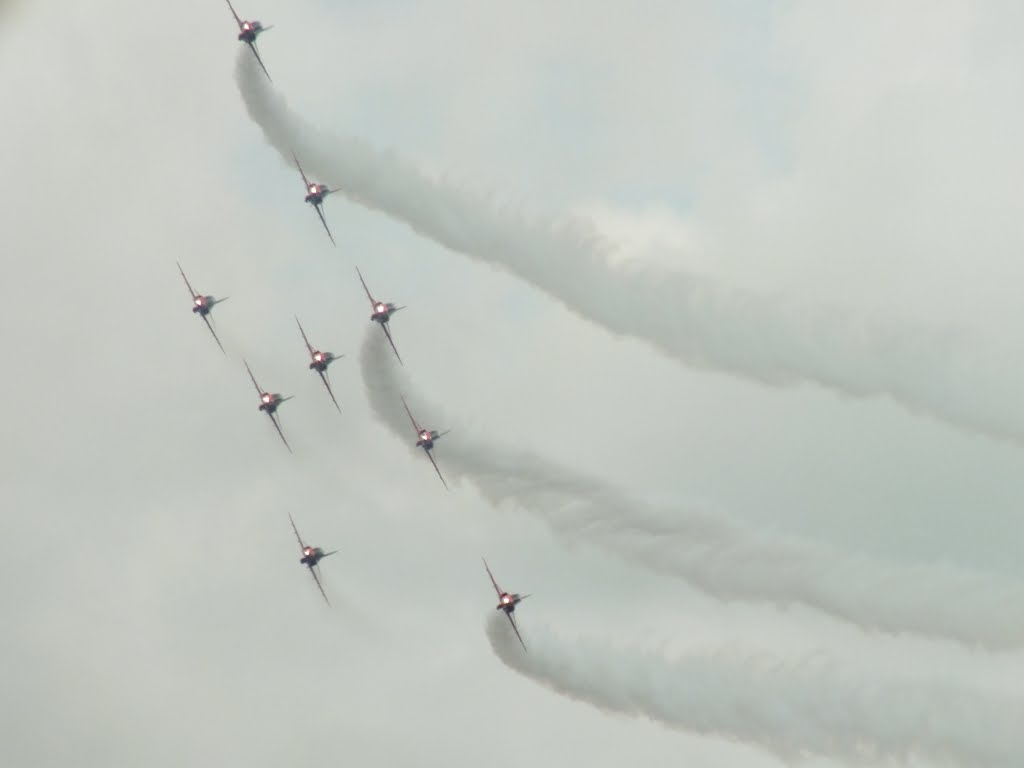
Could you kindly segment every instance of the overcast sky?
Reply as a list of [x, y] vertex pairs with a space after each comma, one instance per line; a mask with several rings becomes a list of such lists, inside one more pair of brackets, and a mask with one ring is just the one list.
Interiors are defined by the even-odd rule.
[[[869, 631], [810, 606], [729, 593], [654, 570], [615, 536], [559, 529], [554, 516], [564, 496], [495, 506], [496, 485], [475, 477], [471, 453], [496, 457], [517, 484], [526, 464], [570, 477], [581, 495], [627, 499], [620, 524], [696, 509], [765, 541], [792, 540], [857, 568], [840, 587], [862, 598], [861, 613], [913, 583], [925, 613], [950, 603], [956, 616], [1021, 586], [1023, 445], [964, 428], [964, 414], [1021, 424], [1024, 334], [1021, 213], [1024, 54], [1018, 40], [1024, 12], [1016, 3], [914, 2], [875, 8], [854, 2], [539, 2], [238, 0], [238, 14], [272, 25], [259, 50], [289, 108], [327, 135], [359, 138], [516, 221], [582, 220], [608, 240], [612, 265], [700, 279], [790, 317], [845, 317], [848, 337], [808, 323], [790, 340], [730, 313], [716, 353], [727, 359], [736, 340], [774, 360], [770, 343], [805, 350], [857, 381], [863, 359], [841, 343], [878, 318], [903, 354], [885, 360], [898, 396], [856, 397], [815, 383], [769, 384], [717, 365], [673, 360], [643, 338], [618, 338], [534, 285], [415, 233], [404, 221], [335, 196], [324, 207], [337, 248], [302, 201], [300, 180], [249, 116], [236, 76], [237, 28], [221, 0], [185, 0], [160, 9], [112, 1], [22, 3], [0, 5], [0, 205], [6, 271], [0, 287], [7, 409], [0, 467], [0, 600], [4, 621], [0, 755], [9, 766], [282, 766], [319, 761], [377, 766], [679, 766], [778, 768], [806, 749], [810, 768], [875, 764], [843, 745], [863, 738], [910, 749], [908, 766], [961, 765], [975, 743], [1005, 745], [989, 762], [1024, 754], [996, 721], [959, 722], [948, 746], [913, 725], [930, 698], [1018, 712], [1024, 652], [966, 647], [950, 639]], [[435, 451], [450, 493], [367, 390], [384, 372], [364, 368], [373, 340], [356, 264], [377, 296], [407, 306], [391, 323], [405, 366], [386, 387], [405, 387], [429, 427], [455, 427]], [[480, 556], [507, 589], [534, 594], [515, 615], [536, 658], [577, 663], [519, 669], [487, 633], [495, 601]], [[322, 565], [328, 608], [300, 563], [287, 513], [311, 544], [341, 551]], [[190, 310], [176, 260], [199, 292], [232, 298], [213, 312], [226, 356]], [[294, 313], [315, 345], [347, 357], [330, 367], [341, 416], [308, 365]], [[291, 455], [258, 409], [243, 356], [266, 389], [296, 396], [279, 410]], [[653, 697], [668, 723], [589, 706], [651, 681], [630, 703]], [[750, 659], [807, 673], [770, 684], [722, 659]], [[763, 715], [777, 705], [803, 722], [821, 710], [826, 736]], [[973, 351], [980, 373], [945, 360], [945, 341]], [[956, 568], [994, 590], [948, 592]], [[627, 291], [609, 291], [608, 306], [649, 311]], [[693, 728], [706, 699], [718, 725]], [[959, 627], [983, 639], [997, 630], [983, 622]], [[1021, 627], [1020, 604], [1006, 603], [1006, 624]], [[945, 413], [912, 398], [937, 391]], [[808, 660], [822, 660], [838, 677], [816, 676]], [[711, 547], [705, 574], [722, 565]]]

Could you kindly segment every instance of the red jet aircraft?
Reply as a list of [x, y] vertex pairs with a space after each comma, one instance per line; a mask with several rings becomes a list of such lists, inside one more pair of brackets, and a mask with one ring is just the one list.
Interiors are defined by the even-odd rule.
[[371, 321], [379, 323], [393, 350], [401, 365], [402, 361], [391, 336], [388, 324], [392, 314], [406, 307], [403, 306], [397, 306], [392, 303], [380, 301], [373, 298], [357, 266], [357, 272], [365, 292], [371, 304], [373, 311], [370, 317]]
[[336, 356], [332, 353], [318, 350], [313, 347], [308, 340], [296, 315], [296, 321], [308, 350], [312, 360], [309, 364], [309, 369], [314, 370], [318, 373], [338, 411], [340, 412], [340, 407], [337, 402], [333, 393], [327, 374], [327, 369], [330, 364], [344, 356]]
[[319, 547], [312, 547], [305, 544], [302, 539], [292, 518], [289, 512], [289, 519], [303, 555], [299, 562], [308, 567], [318, 588], [328, 605], [330, 605], [329, 601], [318, 577], [316, 570], [321, 559], [328, 556], [336, 553], [338, 551], [325, 552]]
[[525, 651], [526, 647], [517, 627], [513, 614], [518, 603], [530, 596], [529, 594], [523, 595], [503, 591], [496, 582], [484, 558], [484, 564], [493, 586], [498, 596], [499, 602], [495, 609], [504, 611], [509, 620], [516, 635]]
[[272, 28], [273, 25], [264, 27], [260, 21], [250, 21], [241, 19], [235, 11], [229, 0], [226, 0], [239, 28], [238, 40], [244, 42], [249, 46], [261, 68], [270, 81], [269, 74], [258, 52], [256, 45], [256, 39], [258, 35]]
[[260, 400], [259, 410], [267, 413], [282, 440], [290, 452], [292, 449], [285, 438], [275, 415], [278, 407], [285, 401], [292, 399], [292, 396], [286, 397], [276, 393], [271, 393], [264, 390], [258, 385], [252, 372], [247, 363], [244, 361], [247, 370], [259, 396]]
[[293, 151], [293, 158], [303, 180], [306, 192], [304, 201], [312, 205], [316, 211], [333, 245], [336, 245], [328, 226], [322, 210], [322, 206], [324, 198], [336, 190], [331, 190], [325, 185], [312, 182], [307, 178], [296, 156]]
[[224, 349], [213, 327], [209, 316], [211, 311], [216, 304], [226, 301], [230, 297], [225, 297], [221, 299], [216, 299], [212, 296], [204, 295], [197, 293], [190, 284], [179, 262], [178, 264], [180, 272], [192, 297], [193, 303], [192, 311], [201, 317], [210, 331], [219, 347], [224, 353]]
[[438, 475], [447, 490], [448, 487], [441, 473], [431, 452], [435, 441], [447, 434], [450, 430], [440, 432], [420, 427], [411, 412], [403, 396], [402, 401], [406, 411], [417, 433], [417, 438], [416, 447], [422, 447], [433, 465]]

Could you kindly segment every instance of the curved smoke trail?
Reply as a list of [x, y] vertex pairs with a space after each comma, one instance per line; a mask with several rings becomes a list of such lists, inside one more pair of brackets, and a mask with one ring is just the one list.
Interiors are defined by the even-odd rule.
[[720, 737], [767, 749], [789, 763], [809, 754], [858, 761], [894, 761], [919, 756], [941, 765], [968, 768], [1007, 768], [1024, 764], [1024, 737], [1020, 728], [1024, 705], [1019, 701], [988, 697], [977, 692], [929, 682], [920, 684], [868, 681], [861, 675], [845, 674], [820, 659], [786, 664], [768, 659], [711, 653], [667, 659], [649, 653], [610, 649], [580, 638], [565, 644], [528, 621], [519, 623], [531, 650], [523, 652], [502, 614], [489, 618], [486, 631], [494, 652], [507, 667], [561, 694], [613, 713], [647, 718], [671, 728]]
[[976, 340], [960, 339], [948, 332], [906, 327], [836, 310], [795, 306], [777, 298], [734, 292], [695, 274], [647, 266], [611, 267], [607, 256], [611, 248], [581, 222], [533, 222], [494, 207], [472, 192], [429, 178], [392, 152], [379, 151], [359, 139], [323, 133], [291, 112], [283, 98], [271, 88], [246, 51], [240, 50], [235, 76], [249, 114], [287, 163], [297, 151], [307, 171], [340, 190], [355, 202], [397, 218], [425, 237], [478, 261], [507, 270], [545, 292], [579, 316], [618, 334], [645, 340], [673, 358], [778, 386], [807, 381], [856, 397], [888, 396], [911, 410], [923, 412], [966, 430], [1018, 440], [1024, 439], [1024, 380], [1019, 369], [1006, 369], [1004, 362], [1015, 355], [981, 350]]
[[[471, 426], [459, 423], [457, 430], [436, 445], [435, 456], [448, 481], [470, 480], [492, 504], [510, 503], [542, 519], [556, 534], [595, 545], [634, 564], [686, 581], [719, 599], [805, 605], [865, 629], [929, 635], [994, 649], [1024, 647], [1024, 614], [1007, 608], [1024, 604], [1024, 585], [962, 570], [937, 567], [897, 567], [846, 554], [813, 543], [763, 534], [730, 519], [686, 507], [656, 508], [571, 469], [561, 467], [525, 451], [505, 447], [475, 433]], [[398, 368], [380, 330], [370, 325], [360, 351], [361, 370], [370, 405], [378, 419], [415, 451], [412, 429], [399, 398], [404, 393], [418, 419], [439, 428], [452, 425], [442, 412], [412, 391], [410, 381]]]

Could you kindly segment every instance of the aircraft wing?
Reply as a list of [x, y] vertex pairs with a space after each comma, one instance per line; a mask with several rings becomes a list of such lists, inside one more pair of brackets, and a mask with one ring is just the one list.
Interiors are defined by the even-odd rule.
[[305, 175], [303, 170], [294, 152], [292, 152], [293, 158], [295, 162], [296, 166], [299, 171], [304, 183], [304, 188], [307, 188], [311, 185], [308, 179]]
[[325, 372], [319, 372], [322, 380], [331, 398], [340, 414], [340, 407], [334, 395], [328, 379]]
[[485, 559], [482, 558], [488, 575], [497, 594], [500, 600], [502, 593], [502, 591], [493, 576]]
[[420, 433], [421, 429], [417, 423], [410, 410], [405, 400], [403, 395], [401, 398], [405, 409], [413, 425], [417, 435]]
[[524, 642], [517, 627], [516, 623], [513, 616], [511, 612], [506, 612], [506, 614], [518, 639], [522, 646], [525, 652], [527, 650]]
[[179, 270], [193, 299], [199, 298], [199, 294], [195, 292], [188, 280], [179, 262], [178, 264]]
[[226, 1], [240, 29], [242, 26], [243, 22], [235, 11], [229, 0]]
[[202, 315], [202, 318], [223, 353], [226, 355], [226, 352], [223, 347], [209, 319], [206, 315]]
[[246, 361], [243, 361], [249, 374], [251, 379], [258, 394], [261, 399], [264, 393], [259, 387], [251, 370], [248, 365]]
[[300, 545], [300, 550], [305, 551], [306, 546], [302, 540], [290, 512], [289, 511], [288, 516], [294, 533], [297, 540]]
[[361, 282], [365, 292], [372, 306], [376, 306], [376, 302], [372, 296], [357, 266], [357, 273]]
[[319, 590], [327, 604], [330, 605], [329, 601], [315, 570], [315, 566], [310, 566], [309, 569]]
[[316, 352], [309, 342], [307, 337], [301, 324], [296, 315], [295, 317], [296, 321], [305, 344], [311, 356]]
[[381, 327], [391, 346], [399, 362], [404, 366], [404, 364], [402, 361], [395, 345], [389, 329], [386, 323], [381, 323]]
[[273, 413], [268, 413], [268, 417], [269, 416], [277, 432], [286, 446], [290, 452], [293, 452], [284, 436], [278, 421]]
[[444, 486], [448, 491], [448, 486], [441, 473], [436, 462], [429, 449], [424, 448], [427, 454], [427, 455], [435, 469]]
[[248, 44], [258, 63], [270, 82], [272, 83], [272, 80], [261, 58], [254, 42], [249, 42]]
[[319, 205], [315, 205], [314, 207], [333, 245], [337, 246], [330, 231], [325, 218], [322, 210]]

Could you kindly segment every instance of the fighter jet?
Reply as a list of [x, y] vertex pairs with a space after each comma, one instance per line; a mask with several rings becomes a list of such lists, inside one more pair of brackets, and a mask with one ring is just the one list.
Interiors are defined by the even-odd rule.
[[503, 591], [498, 585], [493, 576], [485, 559], [482, 558], [486, 569], [499, 600], [496, 610], [500, 610], [504, 611], [510, 622], [525, 652], [526, 647], [517, 627], [513, 614], [518, 603], [530, 596], [529, 594], [523, 595]]
[[417, 433], [417, 438], [416, 447], [422, 447], [433, 465], [438, 475], [447, 490], [448, 488], [446, 482], [441, 474], [431, 451], [434, 446], [434, 442], [447, 434], [450, 430], [439, 432], [420, 427], [413, 416], [403, 396], [402, 401], [406, 411]]
[[261, 68], [270, 81], [269, 74], [258, 52], [256, 45], [256, 39], [258, 35], [272, 28], [273, 25], [265, 27], [258, 21], [250, 21], [241, 19], [235, 11], [229, 0], [226, 0], [239, 28], [238, 40], [244, 42], [249, 46]]
[[403, 306], [396, 306], [392, 303], [375, 300], [369, 290], [357, 266], [357, 272], [365, 292], [371, 304], [373, 311], [370, 317], [372, 321], [379, 323], [393, 350], [401, 365], [402, 361], [390, 333], [388, 323], [392, 314], [406, 307]]
[[304, 201], [312, 205], [316, 211], [333, 245], [336, 245], [332, 235], [329, 229], [322, 210], [322, 206], [324, 198], [336, 190], [331, 190], [325, 185], [312, 182], [307, 178], [296, 156], [293, 151], [293, 158], [303, 180], [306, 192]]
[[336, 553], [337, 551], [325, 552], [319, 547], [312, 547], [305, 544], [300, 535], [290, 513], [289, 514], [289, 519], [303, 555], [299, 562], [307, 566], [317, 586], [328, 605], [330, 604], [325, 592], [317, 575], [317, 570], [320, 560], [325, 557]]
[[225, 297], [220, 299], [216, 299], [212, 296], [204, 295], [199, 294], [193, 289], [186, 276], [179, 262], [178, 264], [179, 270], [193, 299], [193, 304], [192, 311], [201, 317], [213, 336], [218, 345], [225, 354], [224, 349], [211, 323], [209, 315], [214, 306], [219, 303], [225, 301], [230, 297]]
[[311, 361], [309, 365], [309, 370], [314, 370], [318, 373], [338, 411], [340, 412], [340, 408], [333, 394], [327, 373], [328, 365], [344, 356], [336, 356], [332, 353], [318, 350], [313, 347], [308, 340], [296, 315], [296, 321], [308, 350], [311, 357]]
[[259, 410], [267, 413], [282, 440], [290, 452], [292, 449], [285, 438], [275, 415], [278, 407], [285, 401], [292, 399], [292, 396], [284, 397], [280, 394], [267, 392], [262, 389], [257, 383], [253, 374], [246, 361], [245, 365], [259, 396], [260, 400]]

